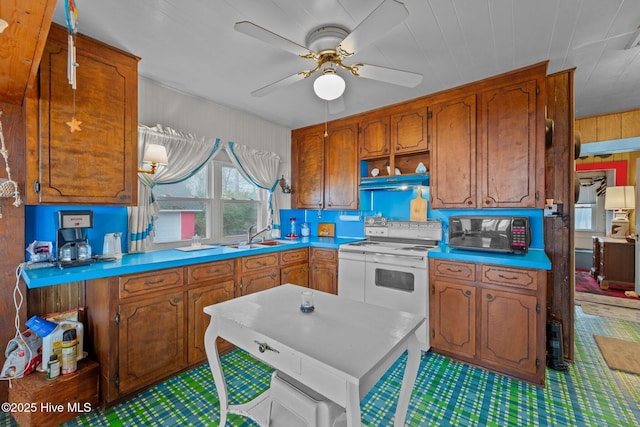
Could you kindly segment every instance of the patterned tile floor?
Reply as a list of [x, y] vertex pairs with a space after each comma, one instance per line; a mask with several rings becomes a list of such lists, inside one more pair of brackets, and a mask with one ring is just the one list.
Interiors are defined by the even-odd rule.
[[[583, 314], [581, 308], [576, 306], [576, 360], [567, 373], [547, 369], [546, 388], [540, 388], [430, 353], [424, 354], [407, 416], [407, 426], [453, 425], [470, 426], [640, 426], [640, 376], [608, 369], [592, 335], [597, 334], [640, 342], [640, 323]], [[70, 421], [66, 426], [132, 426], [217, 425], [219, 420], [217, 395], [208, 366], [202, 366], [164, 382], [142, 393], [131, 400], [102, 412], [98, 410]], [[233, 404], [248, 401], [268, 386], [270, 369], [254, 360], [243, 351], [236, 350], [222, 358]], [[361, 403], [364, 426], [392, 426], [392, 419], [405, 361], [404, 357], [399, 359]], [[255, 425], [241, 417], [232, 415], [227, 425], [250, 426]], [[0, 418], [0, 426], [15, 426], [10, 417], [3, 414]]]

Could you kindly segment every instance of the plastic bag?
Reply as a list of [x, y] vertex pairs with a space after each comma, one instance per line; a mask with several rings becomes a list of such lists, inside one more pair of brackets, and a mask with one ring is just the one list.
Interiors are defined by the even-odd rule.
[[20, 378], [29, 374], [34, 371], [37, 365], [41, 363], [42, 357], [42, 338], [30, 330], [27, 330], [19, 336], [10, 340], [5, 351], [6, 361], [0, 374], [0, 378], [4, 378], [8, 379], [15, 378]]

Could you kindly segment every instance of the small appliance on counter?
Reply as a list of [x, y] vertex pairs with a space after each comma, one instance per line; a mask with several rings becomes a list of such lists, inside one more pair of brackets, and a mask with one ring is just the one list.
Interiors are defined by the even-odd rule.
[[89, 210], [75, 211], [58, 211], [59, 227], [57, 234], [56, 250], [57, 264], [61, 268], [91, 264], [96, 261], [92, 257], [92, 251], [88, 241], [87, 232], [89, 228], [93, 228], [93, 212]]
[[526, 254], [531, 243], [531, 231], [528, 217], [484, 216], [451, 216], [449, 220], [449, 246], [454, 248], [463, 249]]

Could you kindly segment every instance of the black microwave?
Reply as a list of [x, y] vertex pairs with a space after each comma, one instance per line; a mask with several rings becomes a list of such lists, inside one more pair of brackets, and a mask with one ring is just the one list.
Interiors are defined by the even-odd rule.
[[486, 216], [453, 216], [449, 218], [448, 238], [450, 247], [464, 249], [516, 253], [527, 253], [531, 242], [531, 231], [528, 217]]

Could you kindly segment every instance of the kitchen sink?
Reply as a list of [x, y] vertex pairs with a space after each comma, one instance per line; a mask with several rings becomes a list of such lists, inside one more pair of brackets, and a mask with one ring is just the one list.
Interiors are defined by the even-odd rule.
[[286, 242], [277, 240], [266, 240], [254, 244], [265, 246], [273, 246], [290, 244], [290, 242]]

